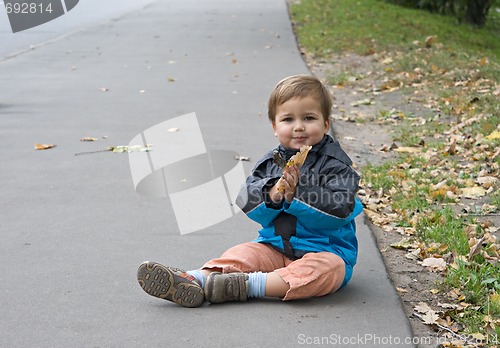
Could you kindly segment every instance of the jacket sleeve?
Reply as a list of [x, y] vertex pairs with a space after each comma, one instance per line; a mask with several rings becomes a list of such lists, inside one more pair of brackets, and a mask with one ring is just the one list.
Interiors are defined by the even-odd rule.
[[283, 203], [276, 204], [272, 202], [269, 195], [269, 190], [280, 178], [281, 174], [273, 164], [271, 159], [266, 159], [260, 161], [253, 170], [251, 174], [241, 188], [237, 198], [236, 203], [241, 210], [251, 219], [259, 223], [264, 227], [270, 226], [275, 218], [283, 209]]
[[359, 180], [359, 176], [351, 167], [336, 159], [331, 159], [329, 165], [318, 174], [311, 173], [308, 175], [302, 175], [294, 199], [290, 205], [286, 207], [285, 211], [296, 216], [299, 221], [318, 228], [334, 228], [342, 226], [354, 216], [360, 213], [362, 207], [356, 197], [358, 189]]

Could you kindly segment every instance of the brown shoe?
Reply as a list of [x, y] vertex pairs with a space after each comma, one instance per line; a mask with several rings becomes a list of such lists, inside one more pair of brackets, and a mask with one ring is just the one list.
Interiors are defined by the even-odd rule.
[[145, 292], [152, 296], [171, 301], [185, 307], [198, 307], [204, 302], [204, 294], [203, 289], [195, 278], [187, 273], [183, 270], [162, 265], [158, 263], [147, 261], [140, 265], [137, 272], [137, 278], [140, 285]]
[[219, 303], [233, 301], [247, 301], [248, 281], [248, 274], [242, 273], [228, 273], [212, 272], [207, 278], [204, 290], [205, 292], [205, 298], [212, 303]]

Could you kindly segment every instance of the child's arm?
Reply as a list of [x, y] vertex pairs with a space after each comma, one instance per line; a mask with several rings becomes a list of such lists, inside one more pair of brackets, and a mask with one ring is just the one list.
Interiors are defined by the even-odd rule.
[[293, 201], [284, 209], [286, 212], [296, 216], [298, 220], [307, 225], [313, 224], [315, 227], [328, 228], [336, 228], [336, 226], [344, 224], [346, 219], [349, 219], [352, 213], [358, 214], [362, 208], [360, 203], [356, 196], [358, 188], [359, 176], [352, 168], [339, 161], [335, 160], [328, 167], [323, 169], [318, 175], [314, 175], [308, 176], [306, 172], [299, 180]]
[[283, 200], [274, 195], [272, 198], [270, 193], [273, 188], [280, 179], [282, 175], [281, 171], [278, 167], [274, 165], [270, 156], [265, 156], [262, 160], [257, 163], [250, 176], [248, 176], [245, 183], [241, 188], [237, 198], [236, 203], [245, 214], [255, 221], [264, 226], [271, 224], [274, 219], [283, 209]]

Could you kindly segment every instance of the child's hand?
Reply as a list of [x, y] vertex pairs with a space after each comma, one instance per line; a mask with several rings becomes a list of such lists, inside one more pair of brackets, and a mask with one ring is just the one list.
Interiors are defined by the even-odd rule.
[[292, 166], [285, 169], [282, 176], [274, 186], [271, 191], [271, 199], [275, 202], [281, 201], [284, 197], [286, 201], [290, 203], [293, 200], [300, 175], [299, 169], [295, 166]]

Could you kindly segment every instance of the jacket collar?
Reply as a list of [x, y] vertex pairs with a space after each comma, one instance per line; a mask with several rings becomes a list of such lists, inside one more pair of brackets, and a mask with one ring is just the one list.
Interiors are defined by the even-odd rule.
[[[321, 141], [313, 146], [309, 153], [309, 154], [313, 154], [326, 155], [337, 159], [350, 167], [352, 165], [352, 161], [341, 147], [338, 141], [333, 139], [330, 135], [326, 134]], [[284, 158], [288, 161], [291, 157], [297, 153], [297, 149], [288, 149], [284, 147], [280, 144], [277, 149], [282, 156]], [[271, 158], [272, 156], [272, 150], [271, 152]]]
[[[309, 154], [316, 153], [317, 153], [322, 150], [329, 141], [334, 139], [329, 136], [325, 134], [325, 135], [321, 141], [313, 146], [309, 153]], [[296, 149], [289, 149], [280, 144], [278, 147], [278, 151], [282, 156], [284, 158], [288, 161], [292, 156], [296, 154], [298, 150]]]
[[[351, 160], [341, 147], [338, 141], [333, 139], [330, 135], [325, 135], [323, 139], [310, 150], [310, 154], [314, 154], [325, 155], [336, 159], [342, 162], [348, 166], [353, 165]], [[262, 163], [273, 158], [273, 154], [275, 150], [278, 150], [283, 157], [287, 160], [298, 151], [294, 149], [286, 149], [280, 144], [278, 147], [270, 151], [261, 158], [256, 164], [257, 167]], [[306, 160], [307, 164], [313, 156], [308, 156]]]

